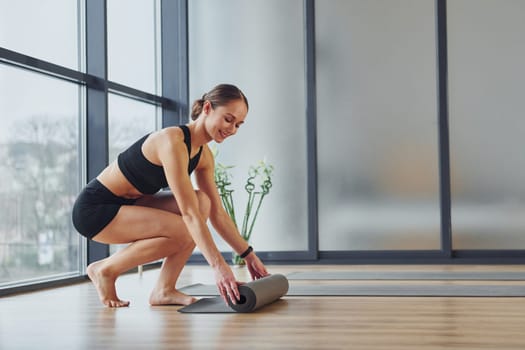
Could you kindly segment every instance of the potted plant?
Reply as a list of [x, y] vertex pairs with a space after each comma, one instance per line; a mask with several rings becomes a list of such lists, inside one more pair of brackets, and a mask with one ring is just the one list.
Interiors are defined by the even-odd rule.
[[[218, 152], [214, 149], [215, 165], [215, 181], [224, 207], [238, 229], [242, 237], [248, 242], [252, 234], [255, 222], [264, 198], [269, 192], [272, 186], [271, 177], [272, 179], [273, 166], [264, 160], [260, 161], [255, 165], [253, 165], [249, 168], [248, 175], [244, 188], [248, 194], [247, 204], [246, 202], [241, 228], [237, 223], [233, 198], [232, 177], [230, 170], [234, 166], [227, 166], [217, 161], [217, 156]], [[236, 265], [244, 265], [244, 259], [234, 252], [232, 254], [232, 263]]]

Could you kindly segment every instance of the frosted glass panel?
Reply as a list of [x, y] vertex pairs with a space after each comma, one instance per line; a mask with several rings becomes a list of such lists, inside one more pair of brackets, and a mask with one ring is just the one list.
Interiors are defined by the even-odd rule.
[[319, 238], [320, 250], [377, 250], [440, 249], [440, 226], [438, 176], [438, 147], [437, 136], [435, 20], [434, 0], [361, 1], [316, 1], [316, 34], [319, 203]]
[[[262, 206], [252, 236], [252, 242], [258, 251], [307, 250], [306, 136], [304, 60], [303, 0], [262, 0], [252, 1], [230, 0], [226, 1], [204, 0], [191, 0], [189, 4], [190, 97], [192, 101], [219, 83], [232, 83], [240, 87], [247, 96], [250, 106], [248, 117], [236, 136], [219, 146], [219, 160], [225, 164], [234, 165], [234, 198], [237, 212], [242, 211], [246, 202], [244, 186], [249, 166], [264, 158], [275, 166], [272, 189]], [[229, 247], [218, 240], [220, 248], [229, 251]]]
[[522, 65], [525, 60], [525, 1], [456, 0], [448, 2], [450, 132], [452, 187], [452, 214], [453, 248], [458, 249], [525, 249], [525, 158], [524, 151], [525, 146], [524, 91], [525, 72]]

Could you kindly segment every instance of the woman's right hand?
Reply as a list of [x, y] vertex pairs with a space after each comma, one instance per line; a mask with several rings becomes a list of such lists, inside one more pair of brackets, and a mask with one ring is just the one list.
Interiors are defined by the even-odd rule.
[[240, 294], [238, 288], [240, 284], [236, 279], [229, 265], [225, 262], [218, 266], [215, 270], [215, 277], [217, 286], [221, 296], [228, 305], [228, 299], [231, 300], [232, 304], [237, 304], [237, 302], [240, 298]]

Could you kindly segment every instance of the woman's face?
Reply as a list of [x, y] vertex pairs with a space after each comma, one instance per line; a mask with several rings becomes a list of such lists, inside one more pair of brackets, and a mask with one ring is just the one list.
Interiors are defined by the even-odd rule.
[[243, 100], [240, 99], [234, 100], [225, 105], [212, 108], [210, 102], [206, 101], [203, 107], [203, 111], [206, 118], [206, 129], [209, 135], [215, 142], [220, 143], [230, 136], [235, 135], [240, 126], [243, 124], [247, 114], [247, 107]]

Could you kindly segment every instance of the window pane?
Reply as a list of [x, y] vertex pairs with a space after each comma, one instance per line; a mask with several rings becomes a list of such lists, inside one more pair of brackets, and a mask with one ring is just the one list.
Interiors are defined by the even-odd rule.
[[[306, 138], [303, 12], [303, 0], [260, 0], [254, 1], [230, 0], [226, 1], [200, 0], [189, 2], [189, 29], [190, 97], [195, 100], [218, 83], [233, 83], [243, 90], [249, 100], [250, 108], [246, 122], [235, 137], [219, 146], [219, 161], [227, 165], [233, 165], [234, 202], [238, 217], [237, 221], [241, 223], [246, 201], [244, 186], [250, 165], [254, 165], [264, 158], [274, 166], [273, 187], [263, 203], [255, 224], [252, 241], [256, 249], [268, 251], [291, 250], [306, 250], [308, 245], [306, 163]], [[229, 247], [218, 238], [220, 248], [230, 252]]]
[[525, 1], [456, 0], [448, 3], [449, 81], [451, 166], [452, 182], [452, 215], [453, 245], [455, 249], [525, 249], [525, 184], [523, 180], [525, 175], [525, 158], [523, 154], [525, 129], [523, 97], [525, 74], [523, 67], [525, 60], [525, 23], [522, 18], [525, 11]]
[[79, 69], [79, 41], [78, 6], [77, 1], [65, 0], [18, 0], [14, 1], [2, 0], [0, 4], [0, 46], [21, 53], [74, 69]]
[[319, 210], [319, 241], [321, 250], [375, 250], [440, 249], [440, 228], [437, 147], [435, 17], [433, 0], [368, 1], [316, 1], [316, 26]]
[[3, 123], [0, 129], [0, 235], [0, 285], [35, 278], [44, 279], [53, 275], [79, 272], [80, 260], [79, 250], [80, 236], [72, 226], [70, 212], [75, 198], [79, 191], [80, 173], [79, 144], [79, 85], [0, 64], [0, 113]]
[[107, 0], [108, 76], [110, 80], [141, 90], [151, 93], [159, 92], [157, 88], [157, 42], [161, 38], [157, 34], [157, 0]]
[[110, 93], [108, 102], [109, 128], [108, 132], [109, 158], [110, 162], [116, 159], [118, 154], [124, 150], [134, 142], [144, 135], [157, 129], [158, 110], [157, 106], [122, 96]]
[[[138, 139], [146, 134], [156, 130], [158, 117], [158, 107], [129, 98], [114, 94], [109, 94], [108, 106], [109, 124], [108, 136], [109, 156], [109, 162], [116, 160], [118, 154], [124, 150]], [[114, 252], [118, 249], [120, 245], [112, 245], [109, 251]]]

